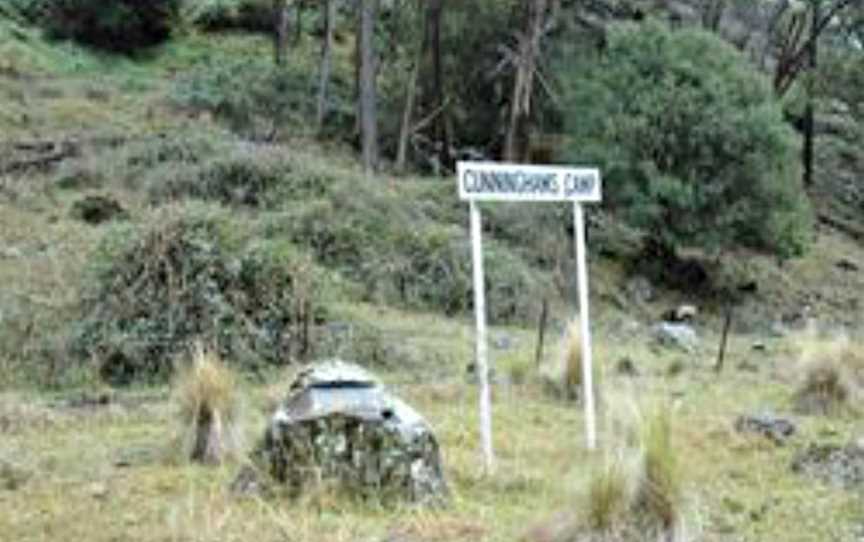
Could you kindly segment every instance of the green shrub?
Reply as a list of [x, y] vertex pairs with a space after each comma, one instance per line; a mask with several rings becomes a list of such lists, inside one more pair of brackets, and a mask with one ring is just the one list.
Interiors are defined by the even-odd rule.
[[326, 275], [292, 244], [279, 240], [257, 240], [252, 226], [223, 209], [197, 204], [162, 208], [148, 226], [122, 226], [112, 230], [91, 263], [90, 281], [81, 298], [81, 317], [71, 342], [72, 354], [81, 361], [97, 363], [104, 379], [120, 384], [136, 379], [162, 379], [170, 373], [172, 359], [197, 339], [213, 345], [224, 359], [251, 368], [263, 363], [287, 364], [309, 352], [302, 330], [307, 323], [323, 318]]
[[72, 39], [81, 43], [114, 52], [130, 53], [140, 49], [160, 44], [170, 37], [173, 24], [176, 20], [182, 0], [149, 0], [145, 2], [137, 0], [115, 0], [108, 2], [101, 0], [49, 0], [49, 13], [44, 22], [50, 34], [57, 38]]
[[314, 109], [314, 96], [310, 74], [303, 71], [301, 66], [293, 64], [276, 68], [271, 61], [263, 59], [236, 61], [221, 60], [217, 63], [205, 63], [177, 80], [171, 97], [179, 106], [212, 113], [218, 119], [226, 123], [230, 129], [247, 138], [259, 140], [271, 140], [281, 135], [302, 133]]
[[[294, 242], [311, 250], [319, 261], [360, 285], [367, 301], [388, 303], [415, 309], [440, 311], [450, 315], [470, 311], [473, 306], [471, 255], [467, 229], [462, 226], [441, 224], [429, 219], [428, 202], [411, 200], [398, 193], [384, 191], [361, 180], [339, 183], [331, 189], [328, 199], [309, 203], [298, 209], [286, 224]], [[504, 245], [488, 239], [484, 247], [488, 314], [493, 321], [500, 322], [527, 320], [539, 309], [538, 300], [548, 279], [546, 275], [529, 267], [524, 260]]]
[[213, 31], [238, 30], [251, 32], [272, 33], [274, 26], [274, 3], [270, 0], [205, 0], [194, 2], [188, 2], [184, 9], [184, 19], [200, 28]]
[[640, 25], [621, 25], [611, 28], [606, 49], [596, 57], [585, 55], [573, 65], [563, 67], [567, 98], [566, 119], [571, 141], [567, 158], [571, 162], [601, 166], [604, 177], [604, 201], [630, 223], [646, 232], [649, 240], [672, 254], [677, 246], [698, 246], [713, 249], [742, 245], [772, 251], [782, 256], [798, 255], [807, 245], [812, 216], [800, 183], [798, 145], [793, 130], [784, 123], [782, 112], [767, 81], [732, 47], [713, 34], [693, 29], [673, 30], [654, 22]]
[[45, 19], [51, 0], [4, 0], [3, 5], [0, 5], [0, 16], [4, 16], [25, 22], [36, 23], [43, 21]]

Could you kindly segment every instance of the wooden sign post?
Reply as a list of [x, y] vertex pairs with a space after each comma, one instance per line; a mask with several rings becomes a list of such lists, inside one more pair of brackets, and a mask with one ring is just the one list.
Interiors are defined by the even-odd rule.
[[582, 203], [601, 201], [601, 181], [598, 169], [477, 162], [458, 162], [457, 176], [460, 198], [470, 203], [470, 226], [472, 245], [474, 298], [476, 326], [476, 356], [475, 365], [480, 387], [480, 434], [485, 469], [490, 472], [494, 467], [494, 453], [492, 443], [492, 422], [489, 380], [484, 278], [482, 254], [482, 216], [477, 203], [501, 201], [542, 202], [572, 201], [574, 205], [574, 231], [577, 267], [578, 298], [582, 337], [584, 401], [588, 449], [596, 448], [596, 421], [591, 350], [585, 232]]

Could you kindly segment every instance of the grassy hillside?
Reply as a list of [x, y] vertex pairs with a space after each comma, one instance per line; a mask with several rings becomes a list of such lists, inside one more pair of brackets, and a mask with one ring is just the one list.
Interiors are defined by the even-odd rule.
[[[302, 125], [287, 125], [265, 143], [252, 143], [226, 128], [230, 121], [176, 98], [191, 87], [184, 83], [214, 64], [269, 58], [269, 43], [262, 38], [231, 34], [183, 37], [139, 61], [102, 57], [70, 45], [46, 43], [31, 30], [0, 22], [0, 290], [0, 532], [10, 540], [200, 540], [445, 541], [578, 540], [591, 521], [588, 492], [593, 474], [630, 443], [638, 417], [656, 403], [669, 404], [682, 498], [679, 503], [687, 540], [846, 541], [861, 537], [861, 487], [844, 488], [791, 470], [793, 459], [813, 445], [843, 445], [860, 438], [860, 367], [851, 365], [839, 371], [851, 403], [825, 416], [794, 412], [811, 362], [848, 363], [828, 347], [844, 336], [861, 351], [864, 247], [846, 234], [821, 225], [811, 253], [783, 264], [755, 253], [728, 253], [718, 263], [699, 253], [686, 254], [709, 270], [714, 287], [691, 292], [653, 281], [651, 297], [634, 293], [635, 278], [649, 273], [650, 263], [638, 260], [638, 235], [601, 213], [592, 214], [590, 270], [596, 357], [601, 369], [601, 452], [586, 451], [580, 404], [563, 399], [548, 383], [561, 361], [564, 327], [572, 312], [573, 275], [566, 208], [490, 207], [487, 211], [496, 473], [481, 476], [475, 387], [466, 367], [473, 358], [466, 211], [450, 179], [363, 177], [345, 143], [312, 139]], [[152, 234], [168, 243], [173, 225], [199, 212], [214, 219], [214, 238], [184, 237], [190, 246], [241, 261], [250, 247], [267, 251], [257, 262], [290, 262], [298, 276], [326, 277], [319, 296], [320, 355], [341, 353], [371, 367], [429, 419], [438, 434], [454, 499], [444, 510], [392, 509], [324, 490], [294, 502], [276, 498], [237, 498], [227, 488], [240, 466], [208, 468], [186, 464], [172, 452], [178, 414], [165, 382], [110, 390], [99, 377], [99, 359], [82, 359], [70, 345], [88, 323], [104, 324], [87, 341], [149, 341], [148, 334], [112, 328], [117, 313], [85, 312], [81, 299], [100, 299], [102, 283], [149, 253], [140, 251]], [[294, 367], [262, 362], [242, 375], [246, 410], [240, 421], [251, 445], [256, 441], [276, 401], [284, 396]], [[695, 303], [701, 311], [694, 324], [701, 343], [690, 352], [657, 344], [653, 329], [662, 313], [682, 303]], [[733, 428], [739, 414], [789, 413], [799, 429], [784, 446]], [[128, 219], [91, 225], [76, 218], [76, 203], [92, 195], [111, 197], [127, 211]], [[729, 291], [738, 295], [723, 374], [713, 372]], [[535, 366], [536, 320], [543, 295], [551, 300], [552, 315], [542, 367]], [[352, 328], [354, 340], [337, 347], [325, 342], [327, 324]], [[299, 62], [292, 68], [300, 78], [315, 76], [312, 66]], [[236, 366], [253, 354], [241, 350], [226, 360]], [[636, 369], [636, 375], [618, 370], [626, 358]], [[296, 57], [312, 59], [308, 42]]]

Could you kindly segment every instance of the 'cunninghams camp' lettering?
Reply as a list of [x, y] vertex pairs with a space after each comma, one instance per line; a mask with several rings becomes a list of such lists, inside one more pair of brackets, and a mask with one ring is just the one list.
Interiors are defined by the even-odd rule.
[[557, 194], [559, 191], [558, 176], [550, 173], [531, 173], [519, 171], [488, 171], [469, 169], [464, 172], [462, 182], [466, 193], [515, 194]]

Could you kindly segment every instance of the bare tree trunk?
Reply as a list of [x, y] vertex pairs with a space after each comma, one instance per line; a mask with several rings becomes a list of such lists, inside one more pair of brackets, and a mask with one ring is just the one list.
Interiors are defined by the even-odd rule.
[[531, 103], [541, 39], [543, 34], [545, 17], [547, 8], [547, 0], [524, 0], [527, 5], [524, 30], [519, 37], [519, 48], [515, 59], [516, 65], [513, 89], [510, 106], [509, 118], [504, 148], [504, 159], [508, 161], [517, 161], [520, 157], [520, 139], [524, 139], [524, 135], [531, 112]]
[[377, 118], [376, 59], [374, 48], [374, 33], [378, 0], [360, 0], [360, 10], [358, 34], [360, 63], [359, 76], [359, 104], [363, 170], [368, 174], [376, 170], [378, 163], [378, 147]]
[[404, 172], [407, 159], [407, 151], [409, 140], [413, 131], [412, 122], [416, 99], [417, 84], [419, 75], [419, 61], [412, 68], [406, 90], [405, 104], [401, 121], [399, 138], [395, 168], [399, 172]]
[[821, 17], [821, 3], [815, 2], [812, 7], [811, 34], [807, 48], [809, 71], [806, 83], [806, 103], [804, 115], [804, 142], [802, 154], [803, 170], [803, 181], [805, 188], [811, 188], [813, 184], [814, 154], [815, 124], [815, 81], [818, 62], [818, 32], [817, 25]]
[[288, 0], [274, 0], [273, 4], [275, 25], [274, 26], [274, 58], [276, 65], [281, 66], [286, 62], [289, 25], [289, 4]]
[[327, 113], [327, 97], [332, 61], [332, 51], [334, 34], [335, 14], [335, 0], [323, 0], [322, 8], [324, 19], [324, 34], [322, 46], [320, 69], [318, 98], [317, 103], [317, 126], [319, 130], [323, 127], [325, 118]]
[[295, 10], [294, 33], [293, 42], [294, 46], [298, 46], [302, 39], [302, 19], [305, 7], [305, 3], [300, 0], [295, 1]]
[[444, 88], [441, 49], [441, 29], [443, 9], [443, 0], [428, 0], [427, 18], [432, 57], [433, 73], [434, 109], [441, 111], [435, 122], [435, 138], [439, 145], [439, 160], [441, 167], [447, 167], [450, 163], [450, 149], [451, 145], [445, 108]]

